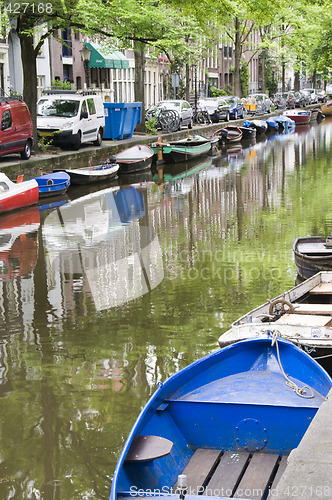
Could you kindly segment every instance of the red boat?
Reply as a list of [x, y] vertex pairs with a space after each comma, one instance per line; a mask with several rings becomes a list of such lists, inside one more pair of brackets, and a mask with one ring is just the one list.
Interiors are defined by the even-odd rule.
[[311, 115], [311, 111], [308, 111], [300, 109], [291, 109], [293, 110], [288, 110], [283, 113], [286, 116], [294, 121], [296, 125], [303, 124], [308, 124], [310, 121]]
[[22, 182], [24, 177], [19, 177], [16, 183], [12, 182], [5, 174], [0, 172], [0, 214], [6, 212], [20, 208], [29, 206], [37, 203], [39, 195], [38, 192], [38, 185], [37, 181], [33, 179]]

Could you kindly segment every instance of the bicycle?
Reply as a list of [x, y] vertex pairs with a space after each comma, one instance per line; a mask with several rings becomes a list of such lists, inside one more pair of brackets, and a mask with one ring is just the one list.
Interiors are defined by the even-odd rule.
[[201, 108], [197, 108], [197, 109], [193, 111], [193, 119], [195, 123], [203, 125], [204, 124], [210, 124], [213, 122], [212, 121], [208, 112], [207, 109]]
[[145, 115], [145, 120], [148, 121], [153, 117], [156, 121], [156, 125], [155, 123], [156, 128], [166, 132], [173, 132], [179, 130], [180, 126], [180, 118], [179, 114], [176, 110], [172, 110], [158, 107], [154, 106], [148, 110]]

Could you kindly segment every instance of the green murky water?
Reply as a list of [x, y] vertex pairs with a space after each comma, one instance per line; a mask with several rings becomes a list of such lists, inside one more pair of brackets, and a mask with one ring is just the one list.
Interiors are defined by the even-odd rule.
[[239, 315], [294, 285], [296, 273], [292, 252], [293, 241], [300, 235], [332, 235], [331, 154], [332, 121], [326, 120], [321, 124], [237, 150], [232, 149], [198, 164], [167, 167], [164, 172], [165, 183], [160, 187], [149, 177], [99, 187], [100, 191], [71, 188], [60, 206], [27, 209], [20, 221], [17, 214], [4, 216], [0, 221], [0, 499], [39, 499], [46, 500], [107, 499], [116, 462], [124, 442], [139, 412], [159, 382], [201, 356], [217, 348], [217, 339]]

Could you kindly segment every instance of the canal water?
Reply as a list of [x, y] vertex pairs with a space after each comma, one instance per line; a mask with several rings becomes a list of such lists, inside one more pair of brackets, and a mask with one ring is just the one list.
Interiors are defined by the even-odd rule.
[[197, 163], [164, 167], [164, 182], [158, 185], [158, 172], [89, 189], [71, 187], [64, 199], [1, 217], [0, 224], [0, 499], [39, 500], [108, 499], [113, 471], [125, 440], [140, 410], [160, 382], [198, 358], [216, 349], [218, 336], [228, 329], [232, 321], [252, 308], [292, 287], [297, 277], [292, 252], [293, 241], [301, 235], [332, 235], [331, 154], [332, 121], [326, 120], [319, 124], [297, 128], [294, 134], [278, 136], [222, 151]]

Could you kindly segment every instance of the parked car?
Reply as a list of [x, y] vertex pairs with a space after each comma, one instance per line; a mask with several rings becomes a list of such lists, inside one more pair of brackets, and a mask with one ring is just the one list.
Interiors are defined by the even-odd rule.
[[291, 92], [286, 92], [282, 93], [282, 96], [285, 100], [287, 109], [293, 109], [295, 108], [296, 100], [294, 94]]
[[295, 100], [295, 107], [305, 107], [310, 104], [310, 97], [308, 94], [304, 93], [301, 91], [296, 91], [294, 92]]
[[328, 83], [326, 86], [326, 92], [329, 97], [332, 97], [332, 83]]
[[202, 109], [206, 109], [212, 122], [216, 123], [222, 120], [229, 121], [230, 117], [230, 107], [226, 100], [221, 97], [212, 97], [208, 98], [200, 98], [198, 102], [198, 106]]
[[70, 146], [75, 149], [79, 149], [82, 143], [92, 142], [97, 146], [101, 145], [105, 129], [105, 118], [103, 102], [100, 96], [94, 95], [86, 95], [75, 93], [70, 94], [66, 93], [53, 93], [42, 96], [37, 103], [37, 127], [38, 135], [48, 140], [52, 140], [53, 145], [63, 147]]
[[281, 93], [277, 93], [270, 97], [270, 99], [271, 101], [275, 107], [275, 109], [286, 109], [286, 101], [282, 94]]
[[235, 96], [225, 96], [224, 99], [229, 106], [229, 108], [230, 118], [235, 119], [239, 118], [239, 117], [243, 118], [245, 114], [245, 109], [244, 105], [242, 101], [239, 97]]
[[318, 99], [318, 102], [325, 103], [326, 103], [328, 99], [327, 94], [324, 90], [320, 90], [322, 91], [318, 91], [317, 95]]
[[303, 89], [302, 92], [308, 95], [310, 100], [310, 104], [314, 104], [318, 103], [318, 97], [317, 92], [315, 89], [311, 88], [305, 88], [307, 89]]
[[257, 103], [256, 108], [256, 113], [259, 114], [270, 113], [271, 111], [272, 102], [267, 94], [253, 94], [249, 96], [251, 98], [255, 98]]
[[157, 107], [162, 107], [160, 108], [174, 110], [179, 114], [180, 120], [180, 128], [185, 125], [188, 125], [191, 129], [193, 126], [193, 111], [189, 103], [185, 100], [173, 100], [166, 100], [160, 101], [157, 105]]
[[23, 159], [29, 159], [31, 155], [31, 151], [33, 143], [33, 129], [31, 117], [29, 110], [25, 102], [17, 99], [6, 97], [0, 98], [0, 156], [15, 153], [19, 153]]

